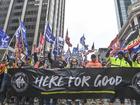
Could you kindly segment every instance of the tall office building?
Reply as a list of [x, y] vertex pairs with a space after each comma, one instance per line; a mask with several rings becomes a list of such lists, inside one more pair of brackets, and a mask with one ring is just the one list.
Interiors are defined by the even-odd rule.
[[[33, 44], [37, 44], [39, 38], [39, 34], [44, 32], [45, 22], [48, 22], [50, 25], [53, 31], [53, 33], [55, 36], [59, 36], [63, 37], [64, 31], [64, 26], [65, 8], [65, 0], [0, 0], [0, 26], [8, 35], [12, 37], [14, 34], [19, 25], [19, 21], [22, 20], [24, 23], [27, 30], [27, 38], [29, 46], [30, 51], [31, 50]], [[14, 43], [11, 44], [14, 46]]]
[[129, 7], [132, 3], [132, 1], [134, 2], [134, 0], [120, 0], [114, 0], [115, 2], [116, 13], [117, 17], [118, 29], [120, 30], [123, 25], [124, 25], [127, 20], [128, 16], [127, 9], [128, 11], [128, 5]]

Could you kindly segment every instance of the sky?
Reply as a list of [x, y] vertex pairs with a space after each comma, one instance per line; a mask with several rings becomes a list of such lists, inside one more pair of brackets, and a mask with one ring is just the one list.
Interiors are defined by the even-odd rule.
[[[90, 45], [89, 46], [89, 50], [91, 48], [93, 41], [96, 49], [101, 48], [108, 47], [113, 38], [118, 34], [117, 20], [116, 17], [114, 0], [66, 0], [65, 20], [65, 36], [66, 34], [66, 30], [68, 29], [69, 34], [68, 34], [73, 45], [73, 47], [76, 47], [79, 42], [80, 44], [80, 38], [84, 33], [84, 35], [86, 39], [86, 44]], [[65, 49], [66, 47], [68, 45], [65, 45]]]

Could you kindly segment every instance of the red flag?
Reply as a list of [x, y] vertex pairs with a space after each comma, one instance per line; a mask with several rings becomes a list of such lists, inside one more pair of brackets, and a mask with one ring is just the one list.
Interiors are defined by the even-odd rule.
[[125, 50], [128, 50], [140, 44], [140, 38], [137, 38], [137, 39], [131, 42], [130, 43], [130, 44], [126, 46], [127, 47], [123, 49]]
[[45, 39], [44, 34], [43, 36], [40, 32], [39, 44], [42, 45], [44, 45]]
[[108, 48], [109, 48], [116, 49], [114, 50], [120, 49], [120, 42], [118, 36], [118, 34], [111, 42]]
[[68, 35], [68, 29], [66, 33], [65, 41], [68, 46], [68, 47], [72, 47], [72, 45], [70, 41], [70, 39]]

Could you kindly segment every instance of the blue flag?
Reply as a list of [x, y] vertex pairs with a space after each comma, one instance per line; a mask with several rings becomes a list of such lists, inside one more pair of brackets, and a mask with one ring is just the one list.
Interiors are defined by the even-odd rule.
[[64, 39], [62, 37], [58, 37], [57, 39], [57, 43], [59, 48], [63, 48], [64, 46]]
[[0, 48], [7, 48], [9, 43], [10, 38], [1, 28], [0, 30]]
[[138, 45], [132, 48], [131, 47], [132, 52], [136, 53], [140, 51], [140, 44], [138, 44]]
[[52, 44], [55, 42], [55, 38], [49, 25], [50, 24], [46, 24], [45, 26], [45, 30], [44, 33], [46, 41], [47, 41]]
[[73, 47], [72, 55], [73, 54], [79, 53], [78, 52], [78, 48], [77, 47]]
[[53, 50], [53, 55], [56, 56], [60, 55], [61, 53], [61, 49], [62, 48], [58, 47], [58, 43], [56, 39]]
[[23, 22], [21, 21], [20, 23], [21, 27], [21, 31], [23, 40], [26, 53], [26, 55], [29, 55], [28, 44], [26, 34], [26, 28]]
[[84, 34], [80, 39], [80, 41], [81, 45], [85, 46], [85, 39]]
[[71, 52], [69, 48], [68, 49], [67, 51], [64, 55], [65, 60], [69, 65], [70, 62]]
[[85, 45], [84, 48], [86, 50], [88, 50], [88, 45]]
[[[26, 52], [26, 55], [29, 55], [29, 50], [28, 49], [27, 37], [26, 37], [26, 28], [24, 24], [21, 20], [19, 26], [17, 29], [15, 33], [16, 38], [19, 43], [22, 43], [22, 40], [23, 40], [24, 43], [23, 44], [24, 44], [24, 47]], [[21, 39], [23, 39], [21, 40]]]
[[0, 27], [0, 38], [5, 38], [3, 37], [8, 36]]

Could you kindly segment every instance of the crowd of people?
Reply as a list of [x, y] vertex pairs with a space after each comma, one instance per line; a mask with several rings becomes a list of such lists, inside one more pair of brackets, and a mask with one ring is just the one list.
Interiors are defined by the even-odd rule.
[[[0, 62], [0, 100], [1, 104], [5, 104], [3, 103], [8, 102], [7, 95], [7, 89], [5, 88], [9, 86], [8, 82], [9, 84], [7, 73], [8, 68], [29, 68], [31, 67], [38, 70], [40, 68], [45, 68], [45, 69], [49, 68], [53, 69], [60, 68], [94, 68], [113, 67], [140, 67], [140, 54], [139, 52], [135, 53], [130, 52], [132, 51], [127, 51], [119, 50], [117, 51], [113, 54], [110, 52], [114, 49], [109, 49], [107, 53], [106, 54], [106, 63], [99, 60], [97, 55], [96, 54], [92, 54], [91, 56], [91, 60], [89, 61], [79, 61], [79, 60], [76, 56], [72, 56], [69, 58], [69, 62], [66, 62], [64, 55], [60, 55], [53, 58], [55, 58], [54, 60], [52, 57], [51, 49], [50, 52], [45, 52], [45, 53], [42, 58], [40, 55], [40, 52], [35, 52], [31, 55], [33, 56], [27, 57], [25, 55], [24, 59], [19, 59], [21, 58], [15, 59], [13, 59], [7, 55], [5, 60], [4, 58], [4, 60]], [[110, 105], [112, 105], [116, 98], [119, 98], [121, 103], [121, 105], [124, 105], [125, 99], [122, 94], [126, 87], [122, 86], [121, 89], [117, 89], [116, 92], [116, 93], [112, 99], [110, 99]], [[73, 101], [75, 104], [76, 105], [81, 105], [85, 103], [87, 103], [86, 99], [83, 100], [79, 99], [71, 100], [73, 99], [67, 99], [66, 102], [67, 105], [72, 105]], [[56, 105], [58, 100], [57, 99], [53, 99], [52, 103], [51, 100], [47, 98], [44, 98], [42, 102], [44, 103], [41, 105]], [[29, 104], [29, 105], [33, 104], [32, 100]], [[18, 105], [22, 101], [18, 101], [20, 102], [16, 104]], [[117, 93], [120, 93], [121, 91], [121, 96]], [[16, 100], [20, 100], [23, 98], [20, 98]], [[139, 105], [138, 101], [136, 105]], [[130, 83], [126, 83], [125, 85], [129, 84]], [[102, 102], [101, 99], [100, 102]], [[53, 104], [50, 104], [51, 103]]]

